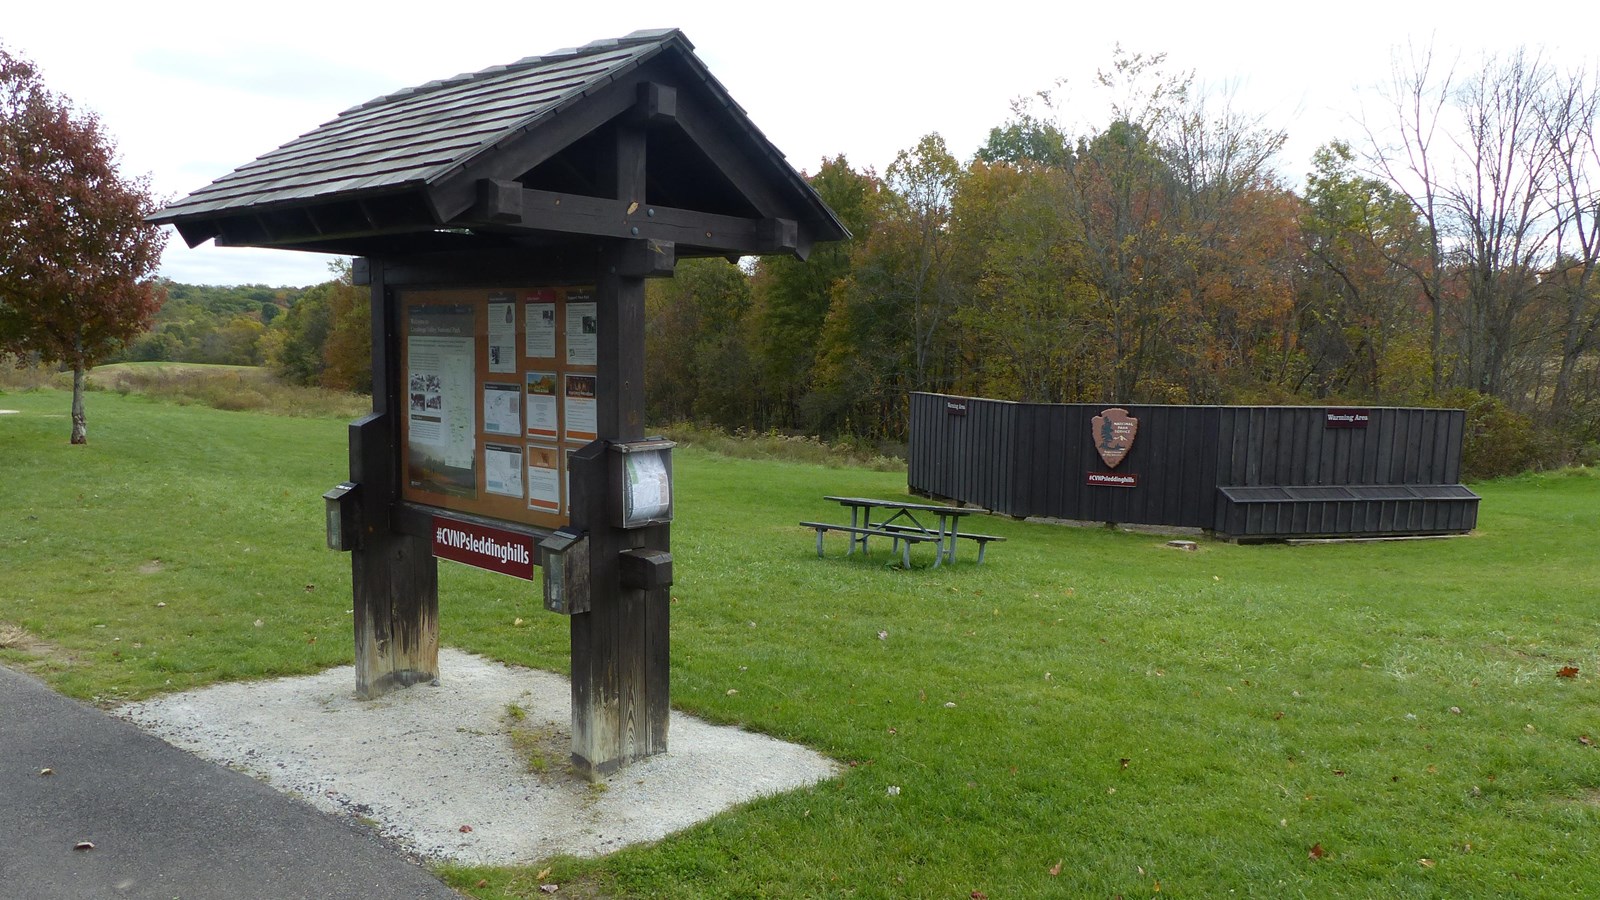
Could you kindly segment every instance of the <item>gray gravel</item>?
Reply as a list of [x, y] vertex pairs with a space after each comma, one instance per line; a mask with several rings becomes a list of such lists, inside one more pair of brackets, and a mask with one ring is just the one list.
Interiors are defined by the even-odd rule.
[[[811, 750], [733, 727], [715, 726], [674, 711], [669, 724], [669, 752], [629, 767], [594, 785], [569, 771], [565, 763], [570, 747], [570, 685], [561, 675], [513, 667], [449, 649], [440, 652], [441, 685], [419, 685], [364, 703], [353, 698], [354, 668], [342, 667], [308, 677], [226, 684], [122, 706], [115, 712], [144, 730], [197, 755], [246, 772], [325, 811], [358, 818], [420, 857], [474, 864], [528, 864], [560, 854], [595, 857], [634, 843], [653, 841], [754, 798], [810, 786], [837, 774], [838, 765]], [[550, 762], [543, 772], [532, 772], [512, 744], [511, 727], [541, 738]], [[526, 712], [520, 721], [506, 715], [511, 703]]]

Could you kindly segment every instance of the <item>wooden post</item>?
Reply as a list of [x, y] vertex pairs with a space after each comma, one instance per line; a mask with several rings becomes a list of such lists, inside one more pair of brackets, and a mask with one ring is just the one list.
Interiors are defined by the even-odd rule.
[[[592, 778], [665, 750], [669, 712], [669, 589], [625, 588], [620, 581], [619, 558], [624, 549], [670, 550], [669, 526], [627, 530], [615, 527], [608, 517], [608, 494], [623, 487], [608, 482], [612, 464], [605, 442], [635, 440], [644, 436], [644, 288], [651, 266], [640, 262], [654, 255], [642, 242], [617, 241], [608, 246], [597, 287], [598, 345], [597, 415], [599, 439], [570, 457], [571, 521], [589, 535], [591, 611], [571, 617], [573, 764]], [[612, 184], [614, 198], [644, 203], [645, 133], [641, 123], [618, 121]]]
[[351, 554], [357, 697], [371, 699], [397, 688], [438, 679], [438, 609], [437, 566], [429, 539], [396, 533], [390, 526], [390, 508], [399, 499], [398, 446], [400, 427], [397, 399], [399, 345], [398, 312], [385, 285], [382, 262], [370, 262], [373, 349], [373, 414], [351, 424], [349, 431], [351, 481], [360, 486], [361, 542]]

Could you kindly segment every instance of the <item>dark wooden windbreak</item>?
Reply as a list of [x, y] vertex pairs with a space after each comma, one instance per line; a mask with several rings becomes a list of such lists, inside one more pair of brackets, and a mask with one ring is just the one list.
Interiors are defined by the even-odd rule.
[[[1106, 466], [1093, 446], [1092, 419], [1115, 404], [1032, 404], [918, 393], [912, 395], [909, 486], [916, 493], [967, 502], [1009, 515], [1206, 529], [1235, 539], [1270, 539], [1294, 536], [1394, 535], [1466, 532], [1475, 526], [1478, 497], [1458, 484], [1464, 413], [1458, 409], [1366, 408], [1364, 427], [1336, 427], [1325, 407], [1123, 406], [1140, 423], [1131, 451], [1114, 470]], [[1111, 473], [1137, 480], [1130, 488], [1088, 483], [1090, 473]]]

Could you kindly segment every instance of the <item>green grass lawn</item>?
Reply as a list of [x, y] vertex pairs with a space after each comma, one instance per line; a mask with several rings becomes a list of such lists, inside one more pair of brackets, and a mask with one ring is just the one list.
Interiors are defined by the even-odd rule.
[[[1600, 895], [1600, 621], [1600, 477], [1582, 471], [1475, 485], [1484, 498], [1477, 535], [1457, 540], [1291, 547], [1201, 543], [1198, 553], [1165, 549], [1164, 538], [972, 517], [970, 529], [1006, 536], [983, 565], [899, 571], [884, 547], [867, 560], [842, 558], [843, 538], [830, 535], [826, 560], [799, 521], [840, 515], [823, 494], [905, 497], [904, 474], [722, 457], [692, 448], [679, 452], [673, 619], [674, 707], [803, 743], [848, 764], [838, 780], [734, 810], [662, 842], [593, 861], [550, 860], [562, 896], [693, 897], [1145, 897], [1579, 897]], [[89, 396], [90, 445], [69, 447], [64, 393], [0, 393], [0, 466], [0, 637], [24, 629], [0, 663], [36, 671], [70, 695], [109, 703], [231, 679], [306, 673], [352, 660], [348, 560], [322, 548], [321, 492], [346, 476], [344, 423], [187, 407], [102, 392]], [[567, 622], [544, 612], [529, 583], [441, 564], [442, 641], [513, 663], [566, 670]], [[536, 869], [444, 869], [451, 884], [481, 897], [540, 897]]]

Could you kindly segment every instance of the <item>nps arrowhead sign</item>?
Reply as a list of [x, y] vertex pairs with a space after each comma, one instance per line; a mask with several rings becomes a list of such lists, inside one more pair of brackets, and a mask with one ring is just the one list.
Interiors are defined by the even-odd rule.
[[1138, 430], [1138, 419], [1132, 418], [1124, 408], [1111, 408], [1092, 418], [1092, 438], [1096, 449], [1108, 468], [1116, 468], [1123, 460], [1131, 448]]

